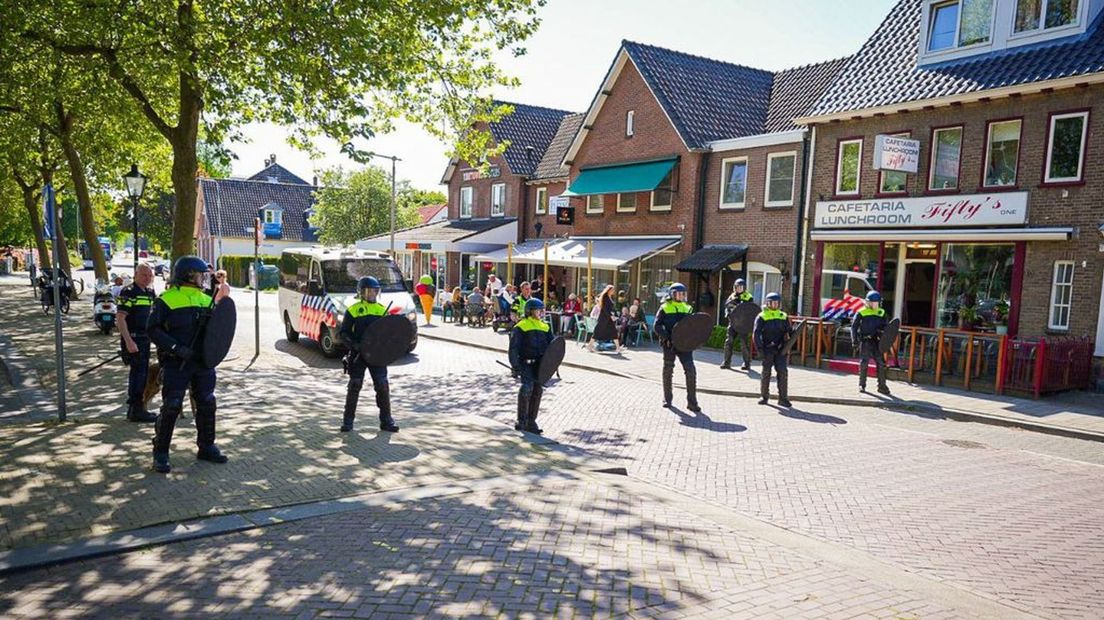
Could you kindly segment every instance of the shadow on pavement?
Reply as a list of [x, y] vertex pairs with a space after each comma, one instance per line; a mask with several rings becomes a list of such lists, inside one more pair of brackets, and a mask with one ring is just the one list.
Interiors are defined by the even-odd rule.
[[834, 416], [803, 411], [795, 408], [779, 408], [779, 414], [784, 417], [815, 423], [840, 425], [847, 424], [846, 420]]
[[678, 416], [681, 425], [693, 428], [702, 428], [713, 432], [726, 433], [743, 432], [747, 430], [747, 427], [739, 424], [713, 421], [704, 411], [700, 412], [685, 412], [680, 408], [672, 406], [670, 410]]

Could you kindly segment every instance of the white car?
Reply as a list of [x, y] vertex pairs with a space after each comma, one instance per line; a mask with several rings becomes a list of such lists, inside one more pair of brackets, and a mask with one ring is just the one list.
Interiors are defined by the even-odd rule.
[[356, 302], [356, 286], [360, 277], [373, 276], [381, 282], [380, 303], [390, 308], [389, 313], [405, 315], [416, 329], [408, 351], [413, 351], [417, 343], [417, 315], [413, 299], [406, 286], [398, 266], [387, 254], [373, 251], [315, 246], [284, 249], [280, 261], [279, 309], [288, 341], [295, 343], [302, 336], [317, 341], [326, 357], [339, 357], [346, 348], [340, 337], [340, 324], [347, 308]]

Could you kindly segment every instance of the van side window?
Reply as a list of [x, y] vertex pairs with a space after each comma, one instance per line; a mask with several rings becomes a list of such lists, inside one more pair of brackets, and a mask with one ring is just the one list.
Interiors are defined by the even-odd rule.
[[294, 254], [284, 253], [280, 259], [280, 286], [292, 290], [298, 290], [298, 274], [296, 257]]

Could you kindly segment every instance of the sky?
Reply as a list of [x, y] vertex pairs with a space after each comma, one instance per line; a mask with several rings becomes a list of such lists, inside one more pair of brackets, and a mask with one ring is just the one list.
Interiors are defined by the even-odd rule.
[[[586, 110], [624, 39], [664, 47], [715, 59], [770, 70], [779, 70], [854, 54], [898, 0], [611, 0], [550, 0], [540, 12], [542, 23], [538, 31], [524, 44], [529, 53], [517, 58], [505, 53], [498, 59], [502, 69], [521, 80], [519, 88], [491, 92], [497, 99], [580, 112]], [[339, 153], [335, 141], [319, 141], [324, 156], [316, 160], [286, 143], [287, 130], [268, 124], [252, 124], [242, 131], [248, 142], [229, 145], [237, 158], [233, 163], [233, 176], [248, 176], [263, 168], [264, 159], [274, 154], [280, 164], [307, 180], [319, 170], [336, 166], [357, 170], [358, 165]], [[439, 183], [448, 161], [445, 145], [416, 126], [403, 123], [391, 134], [379, 136], [359, 147], [400, 158], [396, 175], [420, 189], [444, 189]], [[377, 165], [391, 166], [389, 161], [377, 160]]]

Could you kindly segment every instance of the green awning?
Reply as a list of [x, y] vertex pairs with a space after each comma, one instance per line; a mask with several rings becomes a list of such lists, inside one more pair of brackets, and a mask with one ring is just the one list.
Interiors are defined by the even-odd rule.
[[677, 158], [583, 169], [563, 195], [579, 196], [620, 193], [642, 192], [655, 190], [671, 170], [677, 162]]

